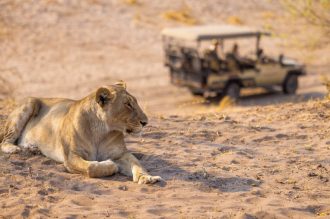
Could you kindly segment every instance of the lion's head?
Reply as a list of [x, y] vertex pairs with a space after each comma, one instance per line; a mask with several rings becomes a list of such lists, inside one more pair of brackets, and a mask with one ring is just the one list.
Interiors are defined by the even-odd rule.
[[137, 100], [134, 96], [127, 92], [126, 88], [126, 84], [123, 82], [117, 82], [116, 84], [99, 88], [95, 94], [95, 100], [98, 106], [98, 114], [101, 115], [102, 119], [106, 121], [110, 129], [130, 133], [137, 133], [141, 132], [142, 128], [147, 125], [148, 119], [146, 115], [140, 107]]

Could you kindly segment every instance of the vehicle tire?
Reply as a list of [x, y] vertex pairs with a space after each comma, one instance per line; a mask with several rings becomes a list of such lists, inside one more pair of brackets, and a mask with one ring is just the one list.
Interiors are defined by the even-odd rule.
[[191, 94], [194, 96], [204, 96], [204, 92], [200, 90], [194, 89], [190, 89]]
[[282, 87], [284, 93], [287, 94], [295, 94], [298, 87], [298, 76], [293, 74], [289, 74], [284, 81]]
[[241, 89], [239, 84], [235, 82], [230, 82], [226, 87], [224, 91], [224, 96], [227, 96], [236, 101], [240, 96], [240, 89]]

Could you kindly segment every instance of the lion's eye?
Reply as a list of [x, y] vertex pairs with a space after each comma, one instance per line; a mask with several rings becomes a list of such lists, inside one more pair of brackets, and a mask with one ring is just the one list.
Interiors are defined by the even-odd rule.
[[128, 103], [125, 103], [126, 107], [132, 110], [133, 110], [133, 107], [130, 102], [126, 102]]

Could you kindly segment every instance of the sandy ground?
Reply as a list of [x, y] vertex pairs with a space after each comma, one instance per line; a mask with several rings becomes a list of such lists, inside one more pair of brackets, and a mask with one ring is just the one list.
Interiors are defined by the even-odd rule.
[[[102, 179], [91, 179], [65, 172], [64, 167], [40, 155], [27, 152], [16, 155], [0, 155], [0, 218], [48, 218], [148, 218], [297, 218], [330, 217], [330, 192], [329, 127], [328, 123], [330, 102], [316, 99], [324, 97], [325, 89], [320, 80], [321, 75], [329, 75], [330, 60], [328, 39], [322, 32], [288, 16], [277, 1], [262, 0], [182, 1], [171, 0], [139, 1], [136, 5], [123, 0], [86, 0], [82, 1], [44, 0], [38, 1], [2, 0], [0, 4], [0, 97], [4, 98], [0, 103], [0, 122], [11, 111], [13, 104], [8, 98], [21, 99], [28, 96], [80, 98], [103, 84], [109, 84], [121, 79], [127, 82], [129, 91], [136, 96], [151, 119], [150, 123], [140, 138], [128, 137], [127, 144], [151, 173], [162, 176], [167, 182], [151, 186], [142, 186], [132, 183], [130, 179], [119, 175]], [[280, 93], [257, 93], [243, 97], [237, 106], [223, 110], [219, 109], [217, 100], [205, 102], [190, 95], [186, 90], [170, 85], [167, 70], [164, 66], [160, 32], [163, 27], [185, 25], [164, 19], [163, 13], [170, 10], [188, 9], [191, 14], [200, 24], [211, 23], [228, 23], [229, 18], [238, 18], [242, 24], [271, 30], [275, 36], [262, 41], [266, 53], [277, 55], [282, 52], [291, 57], [295, 57], [307, 64], [308, 75], [300, 80], [300, 88], [297, 95], [287, 96]], [[1, 79], [6, 79], [6, 84], [1, 84]]]
[[0, 156], [0, 214], [6, 218], [17, 217], [43, 218], [48, 217], [69, 218], [239, 218], [313, 218], [319, 216], [330, 217], [329, 201], [330, 197], [330, 168], [329, 115], [330, 101], [311, 101], [307, 103], [285, 104], [279, 106], [253, 107], [248, 110], [232, 110], [219, 113], [209, 113], [192, 116], [181, 116], [151, 117], [151, 122], [140, 138], [128, 137], [127, 142], [129, 149], [135, 152], [142, 163], [152, 174], [162, 176], [167, 182], [151, 186], [134, 184], [129, 178], [118, 175], [101, 179], [90, 179], [83, 176], [65, 172], [64, 165], [56, 163], [41, 155], [37, 155], [26, 152], [12, 156], [4, 155]]
[[[180, 23], [164, 19], [164, 12], [175, 10], [183, 10], [187, 8], [189, 12], [200, 24], [219, 23], [226, 23], [230, 17], [238, 18], [245, 25], [270, 29], [274, 33], [274, 37], [262, 39], [262, 44], [266, 54], [277, 56], [282, 53], [290, 57], [294, 57], [307, 64], [309, 75], [301, 80], [302, 86], [298, 93], [309, 96], [318, 96], [325, 91], [320, 82], [320, 75], [328, 73], [330, 58], [327, 54], [330, 50], [330, 45], [322, 42], [327, 38], [319, 31], [306, 26], [302, 23], [285, 14], [277, 1], [262, 0], [257, 2], [253, 0], [221, 1], [178, 1], [174, 0], [138, 1], [138, 4], [127, 4], [125, 0], [92, 0], [78, 1], [42, 0], [37, 3], [31, 0], [23, 1], [5, 1], [1, 4], [0, 27], [5, 27], [4, 34], [0, 35], [0, 51], [1, 75], [7, 79], [12, 86], [9, 94], [17, 99], [29, 96], [80, 98], [101, 85], [112, 83], [117, 80], [122, 79], [126, 81], [131, 92], [135, 94], [146, 108], [153, 112], [177, 114], [180, 110], [176, 108], [187, 102], [191, 102], [192, 98], [185, 89], [179, 89], [169, 84], [168, 70], [163, 66], [163, 53], [160, 32], [165, 27], [185, 25]], [[184, 111], [194, 112], [188, 107]], [[266, 97], [262, 101], [270, 99]]]

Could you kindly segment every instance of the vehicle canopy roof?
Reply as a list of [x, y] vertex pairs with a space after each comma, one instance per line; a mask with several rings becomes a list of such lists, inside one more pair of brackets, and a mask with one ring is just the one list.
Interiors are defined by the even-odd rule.
[[270, 35], [270, 33], [266, 32], [256, 29], [248, 27], [228, 25], [206, 25], [202, 26], [184, 27], [171, 28], [167, 28], [163, 29], [162, 34], [163, 37], [180, 39], [181, 40], [200, 41], [205, 40], [220, 39], [224, 39], [244, 37], [259, 37], [262, 35]]

